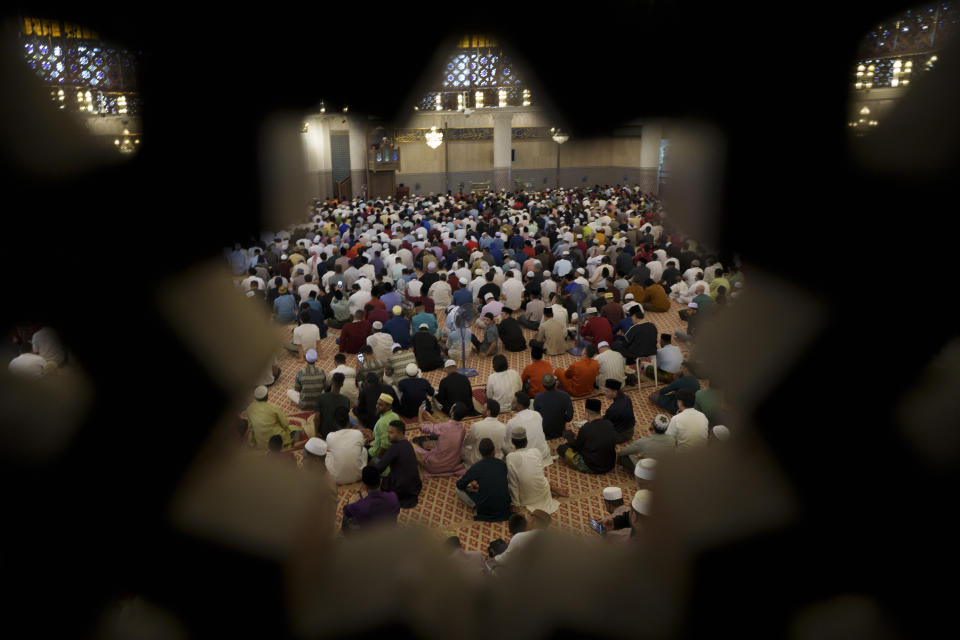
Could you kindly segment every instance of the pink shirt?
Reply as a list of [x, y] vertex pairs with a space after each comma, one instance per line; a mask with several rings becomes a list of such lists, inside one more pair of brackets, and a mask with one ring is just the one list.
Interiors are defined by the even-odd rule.
[[423, 433], [440, 436], [436, 446], [429, 451], [416, 446], [415, 449], [422, 462], [424, 472], [423, 477], [461, 476], [466, 470], [461, 460], [461, 449], [466, 433], [462, 423], [455, 421], [446, 422], [420, 425], [420, 429]]

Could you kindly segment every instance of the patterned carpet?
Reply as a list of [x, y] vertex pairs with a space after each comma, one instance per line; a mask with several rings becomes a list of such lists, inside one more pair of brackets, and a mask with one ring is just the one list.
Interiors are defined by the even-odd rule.
[[[417, 508], [401, 510], [400, 525], [420, 525], [428, 528], [440, 538], [458, 534], [465, 549], [485, 551], [490, 541], [508, 536], [506, 523], [475, 522], [471, 511], [457, 499], [454, 490], [455, 478], [425, 478]], [[634, 477], [618, 467], [613, 471], [599, 475], [582, 474], [556, 461], [547, 468], [548, 479], [569, 493], [569, 497], [557, 499], [562, 505], [553, 517], [551, 526], [585, 536], [595, 535], [589, 527], [589, 519], [606, 516], [600, 492], [607, 486], [621, 486], [627, 501], [635, 490]], [[293, 425], [300, 425], [312, 434], [311, 412], [304, 412], [289, 400], [285, 390], [292, 388], [297, 371], [303, 366], [293, 353], [282, 348], [277, 360], [282, 370], [279, 379], [269, 390], [269, 401], [284, 409]], [[647, 398], [654, 388], [652, 381], [642, 380], [642, 391], [633, 386], [625, 390], [634, 407], [637, 423], [634, 436], [638, 438], [648, 434], [652, 419], [660, 411]], [[476, 369], [479, 375], [471, 379], [475, 397], [481, 398], [489, 374], [493, 372], [491, 359], [473, 355], [467, 358], [467, 366]], [[671, 311], [663, 313], [648, 312], [646, 318], [655, 324], [661, 333], [685, 329], [676, 312], [685, 307], [674, 302]], [[340, 331], [331, 329], [328, 335], [318, 346], [318, 365], [328, 372], [335, 366], [333, 359], [338, 350], [335, 340]], [[338, 487], [337, 527], [339, 528], [343, 507], [363, 485], [357, 483]], [[511, 368], [519, 372], [532, 361], [528, 350], [516, 353], [504, 352]], [[578, 358], [566, 355], [544, 357], [555, 367], [566, 367]], [[584, 405], [586, 398], [573, 398], [574, 420], [585, 420]], [[441, 370], [421, 374], [436, 388], [445, 373]], [[420, 435], [419, 429], [414, 426], [407, 429], [407, 439]], [[356, 355], [347, 355], [347, 366], [358, 367]], [[548, 441], [554, 452], [563, 439]], [[443, 326], [444, 314], [441, 309], [438, 314], [438, 326]], [[501, 413], [500, 420], [506, 423], [513, 414]], [[523, 330], [528, 340], [535, 337], [535, 331]], [[686, 345], [677, 343], [686, 357], [688, 353]], [[284, 336], [289, 337], [290, 328], [283, 328]], [[602, 399], [604, 411], [610, 403]], [[467, 426], [474, 422], [476, 418], [466, 421]]]

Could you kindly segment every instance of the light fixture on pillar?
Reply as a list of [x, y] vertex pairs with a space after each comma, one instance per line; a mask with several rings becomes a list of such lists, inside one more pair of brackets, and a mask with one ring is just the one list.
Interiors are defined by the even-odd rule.
[[475, 108], [484, 108], [484, 95], [482, 91], [475, 91]]
[[301, 132], [305, 134], [309, 132], [309, 122], [305, 121], [304, 123], [303, 121]]
[[441, 94], [438, 93], [435, 98], [435, 108], [438, 112], [442, 110], [442, 98]]
[[342, 109], [343, 114], [344, 113], [348, 113], [348, 106], [344, 106]]
[[558, 144], [562, 144], [566, 142], [569, 138], [568, 134], [564, 133], [559, 129], [551, 128], [552, 139]]
[[429, 147], [435, 149], [439, 147], [443, 140], [443, 133], [438, 131], [436, 126], [432, 126], [431, 131], [425, 134], [426, 141]]
[[323, 114], [325, 113], [325, 105], [324, 101], [321, 101], [320, 106], [320, 113]]
[[457, 96], [458, 107], [458, 111], [462, 111], [464, 107], [464, 97], [463, 93], [458, 93]]
[[530, 92], [528, 89], [524, 89], [522, 92], [523, 99], [522, 104], [522, 106], [527, 107], [525, 106], [530, 106]]
[[499, 108], [503, 108], [507, 106], [507, 91], [504, 89], [499, 89], [498, 94]]

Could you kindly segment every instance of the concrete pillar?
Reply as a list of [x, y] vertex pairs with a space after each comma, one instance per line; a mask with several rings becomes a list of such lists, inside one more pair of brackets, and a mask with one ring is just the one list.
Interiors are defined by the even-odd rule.
[[640, 162], [641, 178], [640, 189], [646, 192], [658, 193], [658, 175], [660, 147], [663, 131], [662, 123], [656, 122], [645, 122], [642, 127], [641, 136], [641, 147]]
[[494, 112], [493, 116], [494, 122], [494, 161], [493, 182], [492, 186], [494, 190], [510, 189], [512, 176], [511, 175], [512, 121], [513, 113]]
[[333, 197], [332, 163], [329, 124], [324, 116], [318, 114], [305, 119], [309, 126], [308, 132], [303, 134], [306, 165], [308, 176], [308, 183], [313, 191], [312, 195], [325, 199]]
[[366, 122], [358, 117], [352, 115], [349, 119], [349, 132], [350, 164], [352, 183], [352, 194], [354, 198], [366, 197], [367, 146], [368, 147]]

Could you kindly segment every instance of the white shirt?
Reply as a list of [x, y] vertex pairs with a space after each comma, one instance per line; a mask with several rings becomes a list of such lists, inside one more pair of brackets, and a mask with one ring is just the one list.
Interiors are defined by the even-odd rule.
[[445, 308], [451, 304], [452, 300], [452, 287], [442, 278], [431, 285], [428, 291], [428, 297], [434, 300], [436, 308]]
[[258, 287], [260, 291], [266, 291], [266, 285], [262, 278], [255, 276], [249, 276], [241, 281], [242, 288], [245, 290], [251, 289], [251, 282], [258, 282]]
[[696, 280], [696, 275], [699, 273], [703, 273], [703, 270], [698, 267], [692, 267], [683, 272], [683, 279], [689, 287], [693, 285]]
[[372, 299], [371, 293], [362, 289], [350, 295], [350, 309], [351, 313], [355, 313], [364, 309], [364, 305]]
[[329, 433], [326, 440], [328, 449], [325, 461], [328, 472], [334, 477], [336, 484], [347, 484], [358, 482], [361, 478], [363, 469], [367, 463], [367, 454], [362, 433], [358, 429], [346, 428]]
[[369, 280], [371, 281], [375, 280], [376, 276], [376, 271], [373, 265], [368, 263], [363, 266], [359, 269], [362, 274], [366, 275]]
[[559, 260], [554, 264], [554, 268], [552, 272], [561, 277], [572, 271], [573, 267], [571, 261], [565, 258], [560, 260]]
[[505, 299], [505, 306], [515, 311], [520, 310], [522, 304], [523, 288], [523, 284], [516, 277], [505, 280], [501, 289]]
[[457, 275], [458, 279], [465, 279], [469, 281], [471, 276], [471, 272], [468, 267], [463, 267], [458, 269], [453, 272]]
[[716, 271], [722, 268], [722, 264], [718, 262], [714, 264], [707, 267], [704, 271], [704, 280], [709, 284], [716, 276]]
[[624, 384], [626, 375], [625, 370], [625, 358], [619, 353], [610, 348], [595, 357], [599, 365], [597, 377], [597, 386], [601, 389], [605, 388], [606, 379], [615, 379]]
[[419, 279], [413, 279], [408, 282], [407, 287], [407, 294], [411, 297], [421, 297], [422, 283]]
[[411, 251], [405, 248], [402, 248], [397, 251], [397, 257], [399, 257], [402, 265], [406, 268], [413, 268], [413, 255]]
[[486, 279], [482, 276], [478, 276], [472, 280], [468, 286], [473, 296], [474, 301], [477, 301], [479, 289], [486, 284]]
[[509, 453], [506, 458], [508, 486], [511, 497], [511, 502], [515, 505], [522, 506], [532, 511], [539, 509], [548, 513], [555, 513], [561, 504], [552, 497], [549, 483], [545, 475], [544, 467], [541, 456], [537, 449], [528, 447], [527, 448]]
[[53, 361], [61, 366], [66, 360], [66, 354], [55, 330], [50, 327], [43, 327], [33, 334], [32, 343], [33, 352], [47, 361]]
[[317, 343], [320, 339], [320, 333], [319, 329], [315, 324], [309, 323], [305, 323], [293, 329], [293, 336], [292, 343], [295, 345], [302, 345], [304, 352], [312, 349], [316, 349]]
[[509, 558], [518, 555], [519, 551], [536, 539], [541, 530], [535, 529], [533, 530], [520, 532], [512, 536], [506, 549], [504, 552], [492, 558], [496, 564], [501, 565], [505, 564]]
[[538, 450], [541, 455], [541, 462], [545, 467], [554, 462], [549, 447], [546, 441], [542, 425], [543, 421], [540, 413], [531, 409], [525, 409], [515, 414], [507, 424], [504, 439], [504, 451], [509, 453], [515, 450], [511, 440], [512, 429], [517, 426], [523, 426], [527, 434], [528, 448]]
[[655, 283], [659, 283], [661, 279], [664, 269], [664, 264], [657, 260], [654, 260], [647, 263], [646, 262], [646, 266], [650, 272], [650, 277]]
[[493, 373], [489, 375], [486, 390], [486, 395], [488, 399], [496, 400], [500, 405], [502, 411], [508, 411], [514, 398], [514, 394], [522, 389], [522, 382], [519, 373], [511, 369], [507, 369], [506, 371]]
[[653, 252], [661, 264], [664, 264], [668, 258], [667, 252], [663, 249], [658, 249]]
[[657, 351], [657, 367], [662, 371], [675, 374], [680, 371], [683, 360], [683, 356], [681, 351], [676, 345], [670, 344]]
[[699, 446], [707, 445], [708, 440], [708, 418], [702, 413], [692, 408], [687, 408], [673, 416], [666, 431], [667, 434], [675, 436], [677, 443], [677, 452]]
[[549, 294], [557, 292], [557, 283], [550, 279], [548, 280], [546, 279], [541, 282], [541, 298], [545, 303], [549, 302]]
[[21, 378], [34, 379], [42, 377], [44, 375], [46, 360], [38, 355], [30, 353], [26, 353], [18, 356], [9, 362], [8, 369], [11, 373]]
[[312, 283], [306, 283], [302, 285], [298, 288], [298, 294], [300, 298], [301, 303], [307, 301], [309, 298], [309, 291], [315, 291], [319, 294], [320, 290], [319, 287], [311, 282]]
[[503, 441], [506, 425], [493, 417], [487, 417], [482, 420], [471, 425], [464, 439], [461, 451], [461, 455], [465, 465], [469, 467], [481, 459], [478, 449], [479, 442], [485, 438], [491, 439], [495, 447], [495, 457], [502, 460], [504, 455], [497, 444]]
[[373, 349], [373, 354], [375, 359], [382, 363], [386, 363], [392, 354], [393, 339], [391, 335], [382, 331], [376, 331], [366, 339], [366, 343]]

